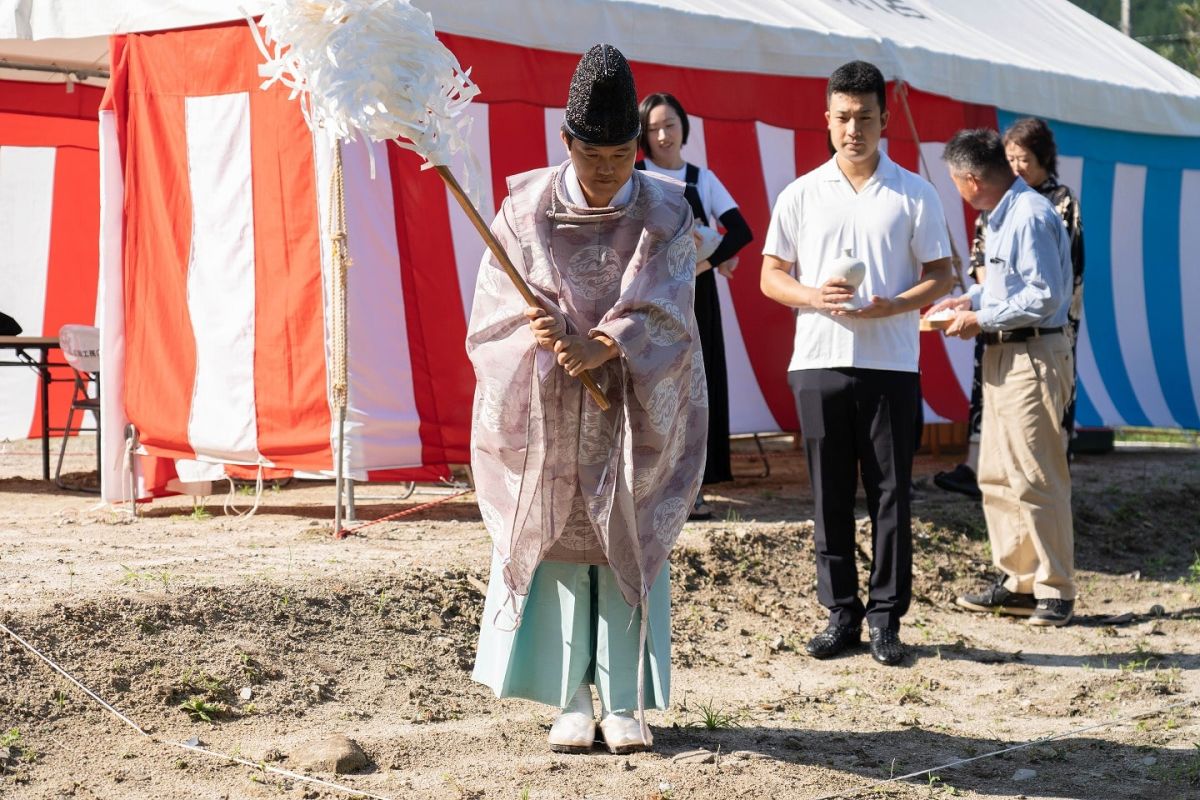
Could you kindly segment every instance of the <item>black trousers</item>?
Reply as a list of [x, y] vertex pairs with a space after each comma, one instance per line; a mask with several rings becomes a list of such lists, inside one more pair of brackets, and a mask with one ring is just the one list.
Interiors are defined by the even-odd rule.
[[730, 426], [727, 373], [719, 297], [714, 270], [709, 270], [696, 277], [694, 309], [706, 376], [708, 404], [708, 430], [705, 468], [702, 483], [706, 485], [732, 480], [730, 444]]
[[[815, 542], [819, 602], [829, 610], [831, 624], [859, 625], [865, 617], [870, 627], [896, 627], [910, 605], [912, 581], [912, 543], [910, 497], [913, 455], [915, 450], [914, 421], [919, 411], [919, 377], [917, 373], [851, 368], [790, 371], [788, 380], [796, 397], [815, 503]], [[860, 473], [865, 492], [872, 533], [872, 564], [865, 607], [859, 596], [855, 552], [855, 503]]]

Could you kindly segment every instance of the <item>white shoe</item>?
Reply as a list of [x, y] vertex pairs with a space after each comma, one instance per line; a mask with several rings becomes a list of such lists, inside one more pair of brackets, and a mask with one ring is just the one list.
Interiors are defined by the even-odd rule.
[[564, 708], [551, 727], [548, 738], [550, 749], [555, 752], [572, 753], [585, 753], [591, 750], [595, 739], [596, 727], [590, 686], [585, 684], [579, 687], [568, 706]]
[[653, 745], [653, 736], [649, 735], [647, 739], [643, 741], [640, 723], [634, 717], [622, 714], [610, 714], [605, 715], [599, 725], [601, 734], [609, 751], [614, 754], [624, 754], [649, 750]]
[[586, 753], [592, 749], [596, 733], [596, 722], [593, 716], [574, 711], [563, 711], [556, 719], [550, 730], [548, 738], [550, 749], [555, 752], [570, 753]]

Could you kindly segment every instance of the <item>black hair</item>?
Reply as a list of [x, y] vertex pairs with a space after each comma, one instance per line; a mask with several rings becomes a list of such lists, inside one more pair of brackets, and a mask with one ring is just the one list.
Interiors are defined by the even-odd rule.
[[682, 144], [687, 144], [690, 128], [689, 118], [679, 101], [671, 93], [652, 93], [643, 99], [639, 106], [639, 114], [641, 129], [641, 134], [639, 138], [639, 145], [647, 158], [650, 154], [649, 141], [649, 114], [655, 108], [664, 104], [670, 106], [679, 117], [682, 130]]
[[1034, 117], [1027, 117], [1018, 120], [1004, 132], [1003, 139], [1004, 144], [1012, 143], [1031, 152], [1049, 176], [1057, 179], [1057, 150], [1053, 135], [1047, 123], [1042, 119]]
[[833, 72], [828, 81], [826, 93], [827, 105], [834, 93], [862, 96], [874, 94], [878, 101], [881, 113], [887, 110], [886, 97], [886, 82], [880, 70], [873, 64], [863, 61], [853, 61], [842, 65]]
[[960, 130], [946, 144], [941, 158], [955, 171], [969, 173], [987, 181], [997, 181], [1012, 177], [1012, 171], [1006, 158], [1002, 139], [996, 131], [984, 128]]

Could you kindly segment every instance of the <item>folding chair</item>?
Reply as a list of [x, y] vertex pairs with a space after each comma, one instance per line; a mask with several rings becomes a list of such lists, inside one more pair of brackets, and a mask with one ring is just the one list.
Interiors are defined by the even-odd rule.
[[[59, 332], [60, 348], [74, 375], [74, 385], [70, 408], [63, 434], [55, 477], [55, 482], [58, 487], [74, 491], [99, 492], [100, 467], [101, 463], [99, 434], [100, 426], [100, 399], [88, 395], [89, 387], [99, 388], [99, 331], [97, 327], [78, 325], [64, 325]], [[66, 484], [60, 476], [68, 441], [73, 432], [93, 431], [97, 433], [96, 460], [97, 484], [94, 488], [76, 484]], [[95, 427], [84, 427], [83, 423], [89, 410], [95, 414]], [[76, 414], [80, 416], [80, 426], [75, 426]]]

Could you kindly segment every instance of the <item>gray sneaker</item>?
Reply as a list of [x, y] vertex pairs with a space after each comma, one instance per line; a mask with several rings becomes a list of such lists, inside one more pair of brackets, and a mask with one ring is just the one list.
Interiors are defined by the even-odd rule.
[[1029, 625], [1061, 627], [1069, 623], [1073, 615], [1074, 600], [1070, 600], [1045, 598], [1037, 600], [1036, 607], [1028, 621]]

